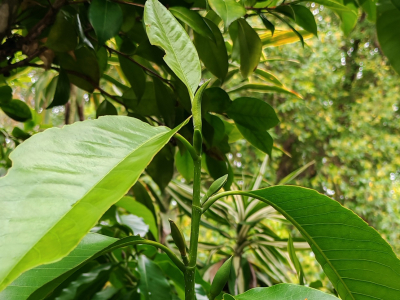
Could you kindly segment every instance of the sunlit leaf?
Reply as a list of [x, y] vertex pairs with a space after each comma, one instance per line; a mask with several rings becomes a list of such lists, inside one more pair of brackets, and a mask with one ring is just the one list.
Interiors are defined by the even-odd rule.
[[[292, 31], [280, 31], [276, 30], [273, 36], [269, 33], [265, 33], [260, 35], [261, 41], [263, 46], [268, 47], [273, 47], [294, 43], [300, 41], [300, 40], [297, 34]], [[314, 35], [308, 31], [302, 30], [297, 31], [302, 35], [303, 39], [306, 40], [312, 38]]]
[[290, 94], [302, 99], [302, 96], [295, 92], [284, 87], [270, 85], [253, 83], [255, 84], [244, 84], [238, 87], [235, 87], [227, 92], [232, 93], [234, 93], [247, 90], [253, 92], [266, 93], [270, 92], [271, 93], [279, 93]]
[[208, 2], [211, 7], [218, 15], [223, 21], [226, 28], [228, 28], [229, 27], [231, 23], [245, 15], [246, 11], [244, 7], [239, 3], [234, 0], [209, 0]]

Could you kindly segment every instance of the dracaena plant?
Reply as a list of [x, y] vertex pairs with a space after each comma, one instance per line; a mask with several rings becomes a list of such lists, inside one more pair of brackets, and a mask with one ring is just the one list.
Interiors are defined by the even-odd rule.
[[[73, 277], [73, 283], [59, 294], [60, 298], [69, 299], [68, 291], [74, 290], [73, 299], [91, 298], [94, 291], [107, 284], [108, 277], [115, 269], [122, 270], [129, 288], [126, 297], [137, 297], [137, 291], [146, 299], [164, 299], [170, 285], [165, 278], [157, 276], [161, 267], [176, 284], [177, 293], [186, 300], [199, 299], [203, 297], [231, 299], [338, 299], [334, 296], [301, 285], [281, 284], [266, 288], [256, 288], [236, 296], [223, 292], [235, 260], [230, 258], [220, 267], [211, 285], [203, 282], [196, 271], [198, 254], [200, 225], [206, 213], [224, 197], [238, 196], [257, 208], [256, 199], [272, 207], [296, 227], [308, 243], [341, 299], [398, 299], [400, 294], [400, 262], [387, 242], [360, 218], [333, 200], [312, 190], [291, 186], [275, 186], [252, 191], [229, 189], [232, 178], [218, 176], [213, 167], [223, 159], [226, 142], [225, 130], [236, 131], [261, 150], [270, 154], [273, 140], [267, 131], [279, 122], [273, 108], [259, 99], [244, 97], [231, 101], [221, 87], [225, 80], [239, 71], [244, 78], [249, 77], [260, 61], [262, 43], [256, 32], [245, 19], [246, 7], [235, 1], [209, 1], [208, 19], [183, 8], [168, 9], [156, 0], [145, 2], [143, 15], [135, 11], [128, 17], [143, 17], [143, 26], [132, 32], [129, 23], [122, 24], [123, 11], [115, 1], [91, 1], [87, 14], [79, 14], [88, 9], [81, 1], [71, 2], [56, 0], [45, 15], [40, 7], [36, 26], [10, 11], [10, 24], [18, 24], [29, 29], [29, 34], [22, 38], [12, 35], [12, 25], [4, 35], [10, 36], [0, 54], [8, 59], [8, 64], [1, 69], [3, 75], [16, 76], [18, 67], [37, 67], [55, 69], [59, 74], [53, 85], [55, 99], [46, 108], [64, 104], [70, 99], [70, 83], [91, 93], [95, 90], [123, 107], [130, 116], [108, 116], [60, 128], [52, 128], [29, 138], [9, 155], [14, 165], [0, 181], [1, 198], [0, 225], [0, 296], [5, 299], [51, 299], [51, 292], [62, 286], [66, 279]], [[89, 232], [114, 204], [127, 211], [138, 210], [130, 198], [125, 197], [145, 169], [162, 191], [168, 182], [152, 164], [158, 161], [165, 162], [157, 153], [168, 150], [170, 139], [181, 148], [193, 179], [190, 207], [191, 214], [190, 240], [186, 241], [179, 227], [171, 220], [171, 235], [179, 251], [179, 255], [161, 242], [129, 235], [129, 219], [119, 229], [128, 235], [119, 239]], [[308, 31], [315, 33], [314, 23], [305, 22], [311, 13], [293, 3], [288, 6], [245, 1], [249, 11], [260, 14], [266, 27], [274, 32], [274, 26], [264, 14], [271, 15], [284, 22], [291, 18]], [[12, 92], [8, 86], [2, 89], [1, 107], [6, 114], [18, 121], [27, 121], [33, 116], [22, 101], [12, 99]], [[276, 85], [245, 84], [228, 91], [232, 93], [248, 89], [293, 94], [293, 92], [280, 86], [276, 78], [260, 70], [255, 73]], [[111, 77], [104, 76], [108, 50], [118, 57], [122, 70], [132, 87], [128, 88]], [[213, 55], [225, 45], [218, 27], [219, 17], [232, 40], [231, 58], [233, 62], [230, 75], [226, 47], [222, 55], [225, 59], [215, 61]], [[356, 14], [340, 3], [321, 1], [340, 12], [346, 30]], [[289, 23], [291, 31], [266, 37], [267, 42], [296, 38], [304, 42], [304, 36]], [[111, 81], [124, 92], [121, 97], [111, 95], [99, 85], [100, 78]], [[206, 194], [201, 195], [203, 164], [215, 180]], [[98, 106], [97, 116], [115, 114], [118, 110], [106, 99]], [[214, 78], [201, 84], [202, 72], [199, 56]], [[123, 34], [116, 39], [120, 51], [105, 45], [123, 27]], [[194, 29], [194, 45], [177, 18]], [[166, 256], [149, 253], [149, 247], [159, 248]], [[15, 57], [16, 49], [23, 49], [25, 57]], [[130, 57], [132, 53], [144, 55], [148, 60]], [[92, 27], [82, 28], [82, 22], [88, 22], [82, 16], [87, 17]], [[61, 9], [67, 4], [78, 5], [77, 9]], [[297, 260], [292, 259], [301, 279], [301, 271]], [[88, 284], [88, 278], [98, 278], [95, 286]], [[225, 165], [222, 176], [231, 173], [229, 166]], [[152, 83], [146, 82], [146, 73], [154, 77]], [[175, 129], [155, 125], [161, 121]], [[149, 229], [157, 240], [156, 226]], [[183, 108], [191, 112], [191, 118], [186, 118]], [[39, 55], [46, 65], [36, 64]], [[160, 62], [160, 47], [166, 53]], [[108, 263], [97, 265], [105, 256]], [[206, 126], [225, 129], [211, 131]], [[195, 285], [201, 281], [202, 292]], [[67, 30], [72, 23], [76, 31]], [[52, 23], [50, 31], [42, 30]], [[116, 255], [125, 258], [119, 263]], [[59, 44], [60, 37], [68, 42]], [[167, 80], [159, 74], [171, 76]], [[178, 95], [179, 105], [173, 95]], [[96, 294], [96, 298], [108, 296]], [[130, 43], [130, 38], [139, 44]]]

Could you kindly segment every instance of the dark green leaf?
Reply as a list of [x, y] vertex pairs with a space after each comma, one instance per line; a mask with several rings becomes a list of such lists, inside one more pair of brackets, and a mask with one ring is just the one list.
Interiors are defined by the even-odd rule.
[[57, 80], [57, 84], [53, 100], [49, 106], [48, 105], [47, 109], [51, 108], [55, 106], [65, 105], [68, 101], [70, 96], [70, 84], [67, 72], [63, 69], [61, 67]]
[[400, 10], [400, 0], [391, 0], [392, 4], [399, 10]]
[[270, 30], [272, 36], [274, 35], [275, 27], [267, 18], [264, 14], [260, 14], [261, 19], [265, 27], [269, 30]]
[[229, 27], [231, 23], [245, 15], [246, 11], [242, 4], [239, 3], [234, 0], [209, 0], [208, 2], [211, 7], [218, 15], [223, 21], [226, 29], [227, 28]]
[[287, 248], [289, 255], [291, 261], [295, 267], [299, 280], [299, 284], [302, 285], [304, 285], [304, 274], [303, 269], [298, 258], [296, 254], [296, 251], [293, 244], [293, 240], [291, 236], [292, 235], [289, 235], [288, 244]]
[[293, 20], [295, 20], [295, 13], [291, 6], [285, 5], [283, 6], [277, 6], [275, 9], [276, 12], [278, 12], [283, 15], [292, 19]]
[[295, 13], [295, 22], [304, 29], [312, 33], [317, 36], [317, 27], [314, 16], [310, 10], [306, 7], [301, 5], [291, 5], [292, 8]]
[[9, 103], [12, 99], [12, 92], [13, 92], [11, 87], [7, 86], [1, 86], [0, 89], [0, 107], [3, 104]]
[[226, 112], [232, 101], [231, 100], [228, 94], [222, 89], [218, 87], [213, 87], [205, 90], [203, 95], [202, 104], [202, 110], [205, 112], [213, 112], [222, 114]]
[[171, 147], [167, 145], [154, 157], [152, 161], [146, 169], [146, 172], [151, 176], [154, 181], [159, 187], [162, 192], [171, 180], [173, 176], [174, 166], [174, 157], [171, 151]]
[[14, 127], [11, 133], [13, 137], [17, 138], [18, 139], [24, 140], [28, 139], [31, 135], [22, 130], [18, 127]]
[[22, 122], [28, 121], [28, 120], [32, 118], [32, 115], [30, 109], [25, 102], [24, 102], [20, 100], [14, 99], [9, 102], [5, 104], [0, 105], [1, 108], [6, 115], [11, 118], [17, 121]]
[[195, 32], [203, 37], [208, 39], [211, 41], [215, 41], [214, 35], [209, 26], [201, 16], [196, 12], [185, 7], [179, 6], [169, 7], [170, 12], [177, 18], [192, 28]]
[[160, 113], [164, 120], [165, 124], [169, 127], [173, 127], [175, 120], [175, 111], [176, 101], [173, 92], [169, 86], [168, 86], [158, 78], [154, 76], [153, 80], [158, 109]]
[[339, 299], [333, 296], [314, 289], [303, 286], [291, 284], [283, 283], [285, 284], [278, 284], [271, 287], [265, 288], [255, 288], [248, 291], [242, 294], [234, 296], [228, 295], [224, 295], [224, 300], [277, 300], [337, 300]]
[[274, 110], [270, 105], [263, 101], [255, 98], [246, 97], [242, 97], [237, 99], [233, 101], [229, 108], [227, 112], [230, 118], [234, 120], [236, 124], [239, 124], [253, 130], [264, 131], [269, 129], [275, 126], [280, 122]]
[[96, 114], [96, 118], [99, 118], [100, 116], [113, 115], [118, 115], [118, 114], [117, 110], [113, 104], [107, 100], [104, 100], [99, 106], [97, 109]]
[[51, 29], [46, 42], [46, 46], [51, 49], [57, 52], [65, 52], [70, 51], [75, 49], [77, 45], [77, 34], [75, 30], [75, 25], [71, 17], [67, 16], [62, 10], [57, 15], [56, 20]]
[[127, 58], [121, 55], [118, 55], [119, 59], [121, 68], [123, 72], [130, 84], [136, 96], [139, 101], [141, 99], [145, 92], [146, 84], [146, 76], [142, 68]]
[[158, 105], [155, 92], [154, 83], [152, 82], [146, 82], [145, 87], [145, 92], [141, 99], [138, 98], [132, 88], [125, 91], [122, 97], [124, 102], [129, 108], [133, 110], [134, 113], [144, 116], [150, 116], [159, 115]]
[[400, 16], [399, 11], [389, 0], [385, 0], [380, 2], [377, 9], [377, 21], [376, 26], [378, 38], [380, 44], [383, 52], [388, 57], [389, 61], [396, 72], [400, 74], [400, 59], [399, 55], [400, 43], [400, 27], [397, 25], [400, 24]]
[[97, 36], [99, 45], [103, 45], [106, 41], [115, 36], [118, 32], [122, 24], [123, 20], [123, 15], [122, 11], [120, 7], [117, 3], [107, 0], [92, 0], [89, 11], [89, 19], [94, 29]]
[[179, 173], [184, 177], [187, 182], [191, 182], [191, 179], [192, 181], [194, 175], [193, 172], [194, 165], [193, 160], [189, 152], [188, 152], [185, 148], [183, 152], [179, 151], [176, 152], [175, 157], [175, 161], [176, 167]]
[[227, 74], [229, 65], [228, 60], [228, 56], [226, 48], [224, 39], [217, 25], [216, 25], [211, 21], [207, 19], [204, 19], [204, 22], [211, 28], [214, 40], [211, 40], [200, 35], [196, 33], [194, 35], [194, 43], [199, 55], [205, 66], [211, 73], [217, 77], [223, 82]]
[[256, 131], [243, 126], [239, 124], [236, 124], [236, 125], [240, 132], [247, 141], [248, 141], [255, 147], [267, 154], [271, 155], [273, 144], [273, 140], [269, 133], [266, 131]]
[[269, 72], [259, 68], [255, 70], [255, 72], [257, 75], [257, 76], [262, 78], [272, 83], [273, 83], [278, 86], [283, 86], [283, 85], [279, 79], [276, 76]]
[[171, 300], [170, 288], [169, 284], [167, 280], [163, 275], [161, 269], [153, 262], [143, 255], [140, 255], [138, 259], [138, 269], [140, 276], [139, 288], [141, 294], [145, 300]]

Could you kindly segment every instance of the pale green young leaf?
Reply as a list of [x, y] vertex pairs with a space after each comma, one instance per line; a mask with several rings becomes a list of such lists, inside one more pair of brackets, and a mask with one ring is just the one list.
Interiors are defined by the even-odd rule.
[[187, 87], [192, 100], [201, 78], [201, 68], [199, 58], [195, 48], [187, 33], [171, 13], [157, 0], [148, 0], [145, 5], [144, 18], [144, 22], [146, 26], [146, 30], [151, 44], [158, 46], [164, 49], [166, 53], [164, 59], [167, 64], [172, 70]]
[[0, 238], [0, 291], [4, 288], [23, 272], [36, 266], [58, 260], [73, 250], [84, 236], [96, 223], [100, 217], [109, 207], [120, 199], [135, 182], [154, 156], [182, 126], [172, 130], [165, 127], [153, 127], [134, 118], [118, 116], [110, 116], [77, 123], [61, 128], [52, 128], [33, 136], [15, 149], [10, 156], [13, 162], [13, 166], [5, 177], [0, 179], [1, 200], [0, 223], [3, 232]]

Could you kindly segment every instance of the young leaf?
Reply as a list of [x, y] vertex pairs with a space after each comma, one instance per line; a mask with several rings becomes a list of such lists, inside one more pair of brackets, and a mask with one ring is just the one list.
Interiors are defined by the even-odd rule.
[[225, 294], [224, 296], [224, 300], [254, 300], [258, 299], [279, 300], [301, 300], [305, 299], [310, 300], [340, 300], [336, 297], [325, 293], [308, 287], [292, 284], [282, 283], [284, 284], [279, 284], [266, 288], [254, 288], [242, 294], [234, 296]]
[[30, 109], [26, 103], [20, 100], [14, 99], [9, 102], [0, 105], [0, 107], [7, 116], [17, 121], [21, 122], [25, 122], [32, 118], [32, 115]]
[[213, 36], [214, 40], [211, 40], [200, 35], [195, 32], [194, 37], [194, 43], [199, 55], [205, 66], [211, 73], [217, 77], [223, 82], [227, 74], [229, 65], [227, 52], [225, 44], [224, 39], [217, 25], [216, 25], [211, 21], [205, 18], [204, 21], [209, 27], [212, 31]]
[[114, 2], [107, 0], [93, 0], [90, 6], [89, 13], [89, 19], [95, 31], [98, 41], [99, 45], [103, 45], [106, 41], [115, 36], [118, 32], [122, 24], [123, 20], [123, 15], [122, 10], [118, 4]]
[[291, 7], [295, 13], [295, 22], [304, 29], [312, 33], [316, 36], [318, 35], [317, 32], [317, 27], [314, 16], [308, 8], [304, 6], [300, 5], [292, 5]]
[[377, 8], [377, 19], [376, 26], [378, 39], [381, 46], [382, 50], [392, 66], [396, 72], [400, 74], [400, 61], [399, 54], [398, 50], [400, 49], [400, 29], [398, 25], [400, 20], [399, 10], [388, 0], [384, 0], [386, 1], [381, 1]]
[[265, 15], [266, 14], [261, 14], [259, 15], [265, 27], [269, 30], [270, 30], [271, 34], [272, 37], [274, 35], [275, 27], [267, 18]]
[[220, 293], [222, 291], [228, 280], [232, 265], [232, 258], [234, 257], [231, 257], [225, 261], [222, 266], [218, 269], [217, 273], [216, 273], [211, 285], [210, 292], [211, 300], [214, 300]]
[[57, 81], [57, 84], [53, 100], [51, 104], [45, 109], [47, 109], [51, 108], [55, 106], [65, 105], [68, 102], [70, 94], [70, 88], [71, 90], [69, 79], [67, 73], [64, 69], [61, 68], [60, 71]]
[[2, 229], [0, 240], [0, 290], [4, 288], [23, 272], [36, 266], [58, 260], [67, 255], [96, 223], [100, 217], [110, 206], [118, 201], [136, 181], [153, 157], [184, 124], [172, 130], [165, 127], [153, 127], [134, 118], [118, 116], [110, 116], [81, 122], [61, 128], [52, 128], [33, 136], [15, 149], [10, 156], [13, 161], [13, 166], [5, 177], [0, 179], [0, 187], [2, 194], [0, 201], [0, 225]]
[[187, 87], [192, 100], [201, 78], [201, 68], [199, 58], [195, 48], [188, 35], [184, 29], [174, 17], [161, 3], [156, 0], [148, 0], [145, 5], [144, 18], [144, 22], [146, 26], [146, 30], [151, 44], [158, 46], [164, 49], [166, 53], [164, 59], [167, 64], [172, 70]]
[[211, 41], [215, 41], [214, 35], [210, 27], [200, 15], [196, 12], [188, 9], [189, 8], [179, 6], [169, 7], [169, 11], [177, 18], [192, 28], [194, 32]]
[[270, 105], [263, 101], [255, 98], [246, 97], [242, 97], [234, 100], [230, 106], [227, 112], [230, 118], [234, 120], [236, 124], [239, 124], [248, 128], [251, 129], [260, 131], [267, 130], [275, 126], [280, 122], [274, 110]]
[[262, 46], [260, 38], [253, 28], [248, 24], [246, 20], [242, 19], [236, 21], [238, 30], [237, 37], [233, 42], [239, 44], [240, 54], [240, 70], [243, 77], [246, 78], [256, 69], [260, 59], [261, 54]]
[[206, 193], [203, 197], [201, 202], [203, 203], [205, 201], [220, 190], [225, 184], [227, 182], [228, 176], [229, 175], [224, 175], [213, 182], [210, 187]]
[[96, 111], [96, 118], [98, 118], [102, 116], [111, 115], [118, 115], [117, 109], [115, 107], [112, 103], [107, 100], [104, 100], [99, 106]]
[[291, 28], [292, 31], [297, 35], [301, 42], [304, 49], [304, 39], [301, 33], [300, 33], [289, 23], [290, 22], [286, 20], [280, 16], [274, 13], [270, 13], [272, 14], [283, 22], [287, 24], [289, 28]]
[[223, 21], [226, 29], [227, 28], [229, 27], [231, 23], [245, 15], [246, 11], [242, 4], [239, 3], [234, 0], [209, 0], [208, 2], [211, 7], [218, 15]]
[[272, 206], [294, 225], [302, 234], [309, 244], [315, 256], [342, 299], [376, 298], [385, 299], [400, 299], [400, 261], [389, 244], [372, 228], [353, 212], [343, 207], [336, 201], [315, 191], [303, 188], [291, 186], [276, 186], [255, 191], [245, 192], [246, 195], [256, 198]]

